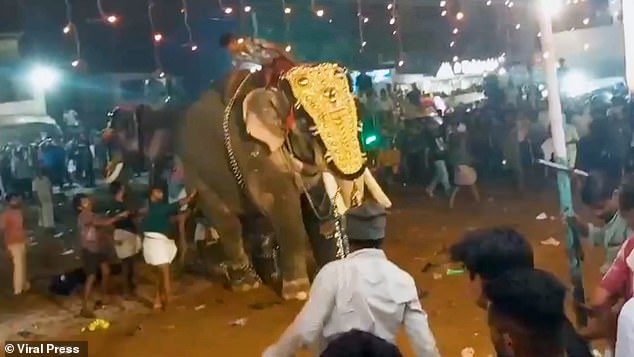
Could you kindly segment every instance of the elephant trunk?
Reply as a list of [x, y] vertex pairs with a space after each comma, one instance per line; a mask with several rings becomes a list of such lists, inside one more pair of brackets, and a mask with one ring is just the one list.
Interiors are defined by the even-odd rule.
[[105, 182], [109, 184], [117, 180], [120, 176], [123, 171], [124, 167], [124, 165], [123, 161], [110, 161], [107, 166], [106, 168], [105, 177]]

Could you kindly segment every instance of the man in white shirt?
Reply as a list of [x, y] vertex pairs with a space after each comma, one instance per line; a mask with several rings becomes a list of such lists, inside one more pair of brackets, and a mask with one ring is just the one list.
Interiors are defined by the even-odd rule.
[[634, 298], [631, 298], [625, 303], [620, 312], [618, 319], [617, 336], [615, 352], [615, 357], [627, 357], [634, 356]]
[[51, 183], [48, 177], [39, 169], [35, 177], [32, 182], [32, 189], [39, 204], [39, 226], [46, 229], [55, 229], [54, 215], [53, 192]]
[[404, 326], [417, 357], [440, 357], [434, 337], [429, 328], [427, 315], [421, 306], [413, 277], [388, 260], [380, 247], [385, 235], [386, 213], [382, 207], [373, 203], [367, 203], [359, 207], [350, 209], [346, 215], [346, 232], [348, 236], [352, 253], [344, 259], [332, 262], [324, 266], [314, 280], [308, 300], [302, 310], [276, 343], [265, 350], [262, 357], [291, 357], [301, 349], [310, 348], [316, 357], [326, 348], [327, 344], [340, 335], [354, 329], [371, 333], [395, 345], [396, 334], [400, 326]]

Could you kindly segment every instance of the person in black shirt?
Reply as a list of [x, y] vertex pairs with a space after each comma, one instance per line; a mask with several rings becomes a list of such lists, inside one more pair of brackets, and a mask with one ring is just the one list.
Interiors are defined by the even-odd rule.
[[[122, 268], [122, 273], [125, 279], [125, 287], [126, 295], [133, 295], [136, 287], [135, 285], [134, 260], [141, 248], [141, 240], [138, 234], [137, 226], [132, 218], [129, 216], [114, 223], [114, 232], [115, 250], [119, 259], [121, 260]], [[116, 181], [110, 184], [110, 191], [113, 196], [113, 200], [108, 215], [111, 216], [116, 216], [122, 212], [130, 211], [125, 201], [126, 186], [120, 182]]]

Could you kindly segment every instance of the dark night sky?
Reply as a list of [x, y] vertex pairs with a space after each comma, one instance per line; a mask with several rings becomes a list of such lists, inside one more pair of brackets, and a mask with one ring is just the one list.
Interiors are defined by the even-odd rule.
[[[250, 4], [257, 12], [260, 36], [281, 43], [291, 43], [296, 56], [309, 61], [335, 60], [345, 64], [366, 67], [375, 67], [379, 59], [392, 60], [397, 57], [397, 44], [388, 23], [390, 15], [386, 8], [387, 0], [362, 0], [363, 12], [370, 20], [364, 27], [365, 39], [368, 44], [363, 53], [359, 53], [360, 45], [355, 0], [316, 0], [316, 4], [326, 9], [326, 17], [319, 19], [311, 12], [309, 0], [285, 0], [293, 9], [286, 32], [281, 0], [223, 0], [224, 6], [232, 6], [235, 10], [233, 16], [219, 16], [218, 0], [188, 0], [191, 25], [199, 51], [194, 53], [181, 45], [188, 41], [180, 10], [182, 6], [181, 0], [154, 0], [156, 4], [156, 27], [166, 38], [161, 47], [161, 56], [165, 69], [176, 74], [188, 74], [206, 78], [215, 76], [226, 64], [226, 55], [218, 49], [217, 40], [220, 34], [229, 30], [252, 34], [251, 20], [239, 10], [240, 4]], [[416, 55], [415, 66], [407, 70], [432, 72], [441, 60], [447, 60], [457, 54], [461, 58], [479, 58], [495, 56], [506, 50], [504, 43], [499, 41], [501, 20], [497, 18], [492, 8], [483, 6], [484, 0], [447, 0], [451, 14], [463, 8], [466, 15], [454, 48], [448, 47], [454, 23], [450, 23], [451, 15], [444, 19], [440, 15], [439, 0], [398, 0], [404, 50]], [[91, 72], [114, 71], [152, 71], [154, 67], [146, 0], [102, 0], [105, 11], [120, 16], [120, 23], [113, 27], [89, 20], [98, 18], [96, 0], [72, 0], [74, 21], [79, 30], [82, 47], [82, 56]], [[22, 50], [27, 56], [46, 57], [68, 64], [73, 58], [73, 42], [61, 32], [65, 22], [64, 0], [0, 0], [0, 31], [24, 31]], [[586, 4], [605, 3], [607, 0], [590, 0]], [[517, 6], [530, 0], [516, 0]]]

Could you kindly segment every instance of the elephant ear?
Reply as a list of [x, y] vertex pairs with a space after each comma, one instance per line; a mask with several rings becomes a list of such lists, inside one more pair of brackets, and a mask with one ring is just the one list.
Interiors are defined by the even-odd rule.
[[284, 95], [275, 89], [258, 88], [250, 92], [245, 98], [243, 102], [243, 117], [245, 124], [247, 133], [268, 146], [271, 152], [274, 152], [281, 148], [285, 139], [284, 120], [288, 113], [289, 104]]

